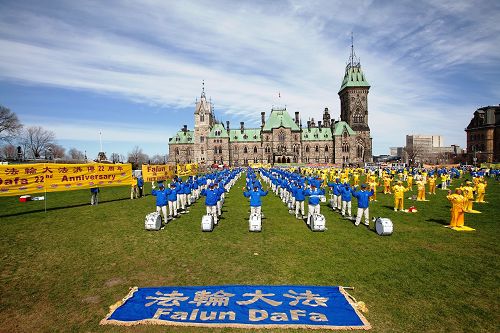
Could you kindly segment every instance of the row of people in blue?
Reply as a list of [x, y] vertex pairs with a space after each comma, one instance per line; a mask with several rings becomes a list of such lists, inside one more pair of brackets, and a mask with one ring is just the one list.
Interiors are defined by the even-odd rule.
[[[261, 169], [260, 172], [263, 179], [270, 184], [275, 194], [279, 195], [283, 202], [289, 205], [290, 208], [295, 209], [295, 215], [297, 219], [304, 219], [304, 203], [307, 196], [308, 198], [308, 206], [307, 219], [314, 214], [320, 214], [320, 203], [323, 199], [325, 194], [325, 190], [322, 179], [318, 177], [306, 177], [298, 173], [280, 169], [271, 169], [269, 170]], [[369, 226], [369, 197], [373, 195], [373, 191], [366, 191], [366, 184], [362, 184], [360, 188], [356, 187], [351, 187], [349, 183], [342, 184], [338, 178], [336, 181], [326, 184], [333, 195], [332, 208], [340, 211], [343, 216], [352, 217], [352, 197], [356, 198], [358, 202], [358, 208], [356, 216], [355, 225], [358, 226], [361, 222], [362, 217], [364, 217], [364, 224]]]
[[[202, 196], [205, 196], [205, 204], [207, 208], [207, 214], [214, 216], [214, 222], [217, 223], [217, 219], [222, 213], [222, 205], [224, 201], [224, 193], [228, 191], [234, 184], [241, 171], [239, 168], [235, 170], [224, 170], [201, 176], [191, 176], [184, 182], [182, 178], [175, 176], [167, 189], [162, 181], [158, 181], [158, 190], [153, 185], [152, 195], [156, 197], [156, 202], [157, 212], [162, 212], [164, 217], [165, 222], [178, 217], [179, 213], [189, 213], [188, 207]], [[167, 205], [168, 207], [168, 215], [167, 212]]]

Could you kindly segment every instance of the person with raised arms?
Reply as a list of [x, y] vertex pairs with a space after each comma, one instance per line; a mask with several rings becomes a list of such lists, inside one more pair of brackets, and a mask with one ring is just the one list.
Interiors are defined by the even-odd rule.
[[214, 187], [214, 183], [211, 183], [208, 187], [208, 189], [204, 189], [201, 191], [201, 195], [207, 197], [205, 198], [206, 212], [208, 215], [212, 215], [214, 220], [214, 224], [217, 224], [217, 217], [218, 219], [217, 212], [218, 192]]
[[253, 190], [246, 191], [242, 192], [245, 197], [250, 198], [250, 206], [251, 210], [250, 213], [251, 215], [256, 214], [261, 217], [261, 210], [262, 202], [261, 197], [267, 195], [269, 191], [264, 191], [256, 186], [254, 186]]
[[315, 183], [311, 184], [311, 188], [306, 190], [304, 195], [309, 197], [308, 202], [308, 222], [311, 216], [315, 214], [320, 214], [320, 200], [321, 196], [325, 194], [325, 193], [324, 189], [320, 188], [316, 188], [316, 186]]
[[369, 227], [369, 198], [374, 194], [373, 190], [369, 191], [366, 191], [366, 184], [361, 184], [361, 190], [356, 191], [354, 187], [352, 190], [352, 194], [358, 201], [358, 206], [355, 224], [358, 227], [361, 221], [362, 215], [364, 215], [365, 221], [365, 226]]
[[166, 224], [168, 220], [167, 213], [167, 202], [168, 190], [165, 189], [163, 182], [159, 181], [158, 184], [159, 189], [157, 190], [156, 190], [154, 185], [153, 184], [152, 195], [156, 197], [156, 212], [160, 213], [161, 212], [163, 213], [164, 221]]

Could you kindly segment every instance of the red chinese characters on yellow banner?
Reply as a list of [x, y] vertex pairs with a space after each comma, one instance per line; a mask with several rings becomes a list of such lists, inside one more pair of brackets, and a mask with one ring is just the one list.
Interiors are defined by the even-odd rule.
[[33, 193], [88, 189], [94, 187], [104, 187], [130, 185], [132, 182], [132, 168], [131, 164], [110, 164], [95, 163], [91, 164], [30, 164], [8, 165], [0, 165], [0, 196], [7, 196], [28, 194]]

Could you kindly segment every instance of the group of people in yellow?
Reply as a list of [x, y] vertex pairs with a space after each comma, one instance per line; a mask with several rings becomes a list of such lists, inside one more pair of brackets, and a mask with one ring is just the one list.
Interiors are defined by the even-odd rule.
[[[413, 192], [413, 185], [417, 186], [417, 195], [412, 197], [418, 201], [428, 201], [425, 194], [436, 195], [437, 184], [443, 190], [448, 190], [447, 198], [452, 205], [451, 212], [451, 218], [449, 227], [456, 228], [464, 227], [464, 213], [480, 213], [472, 208], [473, 202], [484, 203], [484, 201], [487, 184], [483, 176], [479, 176], [473, 175], [472, 181], [467, 181], [455, 189], [454, 194], [448, 189], [453, 179], [452, 174], [445, 172], [437, 175], [433, 172], [428, 172], [424, 169], [417, 172], [411, 172], [407, 169], [397, 171], [393, 169], [379, 170], [368, 170], [360, 168], [302, 168], [302, 172], [306, 175], [319, 177], [326, 183], [334, 180], [339, 179], [341, 183], [348, 183], [352, 180], [353, 185], [359, 185], [360, 181], [360, 176], [364, 174], [369, 190], [374, 190], [374, 195], [370, 197], [370, 201], [377, 201], [377, 187], [383, 184], [383, 194], [392, 194], [394, 198], [394, 211], [406, 211], [404, 205], [405, 193], [409, 191]], [[457, 178], [461, 178], [464, 171], [460, 170], [456, 172]], [[476, 198], [474, 202], [474, 193], [476, 193]]]

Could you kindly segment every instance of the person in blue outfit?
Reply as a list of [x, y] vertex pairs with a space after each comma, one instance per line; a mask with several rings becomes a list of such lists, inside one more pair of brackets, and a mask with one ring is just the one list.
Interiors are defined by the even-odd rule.
[[143, 176], [138, 176], [137, 181], [138, 196], [140, 199], [143, 195], [144, 181], [142, 177]]
[[261, 216], [261, 210], [262, 202], [261, 197], [267, 195], [269, 191], [262, 191], [264, 190], [258, 188], [258, 186], [254, 186], [253, 190], [243, 192], [243, 195], [248, 198], [249, 196], [250, 200], [250, 206], [251, 210], [250, 214], [256, 214], [260, 216]]
[[167, 199], [168, 191], [164, 186], [163, 182], [158, 182], [159, 189], [157, 190], [153, 188], [152, 191], [152, 195], [156, 197], [156, 210], [159, 214], [162, 211], [165, 223], [168, 221], [167, 214]]
[[177, 196], [178, 188], [176, 184], [177, 183], [172, 182], [170, 185], [170, 189], [167, 190], [167, 195], [169, 211], [169, 218], [175, 219], [178, 215]]
[[358, 201], [358, 206], [355, 225], [358, 226], [361, 220], [363, 214], [365, 219], [364, 225], [369, 227], [369, 197], [373, 195], [373, 189], [370, 191], [366, 191], [366, 184], [361, 184], [361, 190], [355, 191], [355, 189], [352, 189], [352, 194]]
[[304, 204], [305, 200], [305, 195], [306, 191], [303, 187], [302, 184], [298, 183], [293, 189], [293, 195], [295, 199], [295, 216], [298, 220], [304, 218], [305, 214]]
[[216, 225], [217, 223], [217, 204], [219, 196], [218, 194], [218, 190], [214, 189], [214, 185], [215, 184], [211, 183], [208, 189], [204, 189], [201, 191], [201, 195], [206, 197], [205, 200], [206, 209], [206, 213], [213, 216], [214, 222]]
[[315, 183], [311, 184], [311, 188], [306, 190], [305, 195], [309, 197], [308, 202], [308, 222], [310, 218], [310, 216], [311, 216], [315, 214], [320, 214], [320, 200], [321, 196], [325, 194], [324, 190], [320, 188], [316, 188], [316, 187]]
[[352, 215], [351, 212], [352, 211], [351, 206], [352, 196], [350, 184], [346, 183], [340, 189], [341, 193], [342, 207], [341, 214], [344, 218], [347, 215], [350, 219]]
[[97, 187], [95, 187], [90, 189], [91, 195], [91, 205], [97, 205], [98, 203], [98, 198], [99, 188]]

